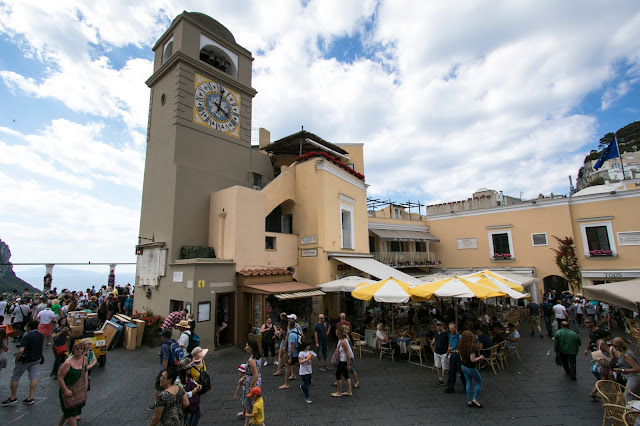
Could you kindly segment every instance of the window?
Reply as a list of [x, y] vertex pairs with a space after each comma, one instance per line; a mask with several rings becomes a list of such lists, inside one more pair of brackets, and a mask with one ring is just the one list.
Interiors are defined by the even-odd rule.
[[173, 40], [173, 35], [169, 40], [169, 41], [165, 43], [163, 47], [163, 51], [162, 64], [163, 64], [170, 58], [172, 54]]
[[342, 241], [342, 248], [346, 248], [351, 249], [353, 248], [352, 234], [353, 220], [352, 216], [351, 211], [345, 210], [341, 210], [341, 219]]
[[341, 246], [342, 249], [355, 249], [354, 232], [354, 210], [355, 200], [340, 193], [339, 197], [340, 201], [340, 224]]
[[390, 251], [393, 252], [403, 252], [404, 250], [404, 243], [399, 241], [390, 241]]
[[595, 226], [591, 227], [587, 227], [586, 230], [587, 240], [589, 248], [589, 251], [596, 250], [610, 250], [609, 237], [608, 239], [607, 228], [604, 226]]
[[497, 230], [495, 231], [489, 231], [489, 242], [491, 258], [497, 258], [512, 259], [515, 257], [513, 247], [513, 241], [512, 239], [511, 230]]
[[544, 246], [548, 245], [547, 234], [545, 233], [535, 233], [537, 234], [532, 234], [532, 242], [533, 246]]
[[415, 252], [426, 252], [426, 243], [424, 242], [419, 241], [415, 242]]
[[268, 236], [266, 236], [265, 241], [265, 249], [268, 250], [276, 250], [276, 237]]
[[347, 166], [353, 170], [355, 170], [355, 167], [353, 163], [347, 163]]
[[369, 252], [372, 253], [376, 252], [376, 248], [375, 237], [373, 236], [369, 236]]
[[262, 183], [262, 175], [261, 175], [257, 173], [252, 173], [253, 177], [253, 189], [257, 190], [261, 190], [263, 186]]
[[612, 226], [610, 222], [594, 222], [590, 223], [582, 223], [581, 226], [584, 252], [586, 257], [597, 256], [616, 256], [617, 254]]

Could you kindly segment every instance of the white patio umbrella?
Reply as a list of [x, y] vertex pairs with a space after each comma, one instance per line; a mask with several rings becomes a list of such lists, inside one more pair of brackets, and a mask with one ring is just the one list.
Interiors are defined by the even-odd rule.
[[634, 280], [623, 281], [606, 284], [587, 286], [582, 287], [583, 296], [588, 299], [601, 301], [634, 311], [640, 311], [640, 279], [632, 279]]
[[361, 277], [353, 276], [350, 276], [342, 278], [319, 285], [320, 289], [325, 292], [352, 292], [356, 287], [356, 286], [365, 282], [372, 282], [372, 280]]

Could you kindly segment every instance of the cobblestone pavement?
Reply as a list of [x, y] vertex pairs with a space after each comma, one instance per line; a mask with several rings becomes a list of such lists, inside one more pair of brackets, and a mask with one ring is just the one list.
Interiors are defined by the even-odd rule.
[[[274, 365], [262, 366], [266, 424], [297, 425], [358, 424], [376, 425], [433, 424], [479, 425], [486, 424], [544, 425], [559, 424], [599, 425], [602, 420], [602, 406], [587, 396], [596, 381], [589, 371], [589, 357], [578, 355], [578, 381], [572, 382], [554, 362], [553, 342], [551, 338], [528, 335], [528, 326], [525, 321], [520, 327], [521, 337], [520, 351], [522, 362], [510, 356], [508, 368], [496, 375], [489, 369], [482, 369], [483, 388], [479, 399], [485, 407], [480, 409], [468, 408], [459, 380], [454, 394], [447, 394], [434, 386], [437, 375], [432, 369], [418, 364], [384, 358], [379, 362], [377, 354], [363, 353], [361, 360], [356, 354], [356, 367], [362, 387], [354, 390], [352, 397], [332, 398], [335, 369], [322, 373], [314, 364], [313, 384], [310, 389], [313, 404], [306, 404], [299, 388], [302, 380], [291, 381], [291, 389], [279, 390], [284, 378], [271, 376], [275, 369]], [[92, 386], [87, 404], [83, 411], [81, 425], [144, 425], [150, 423], [152, 412], [146, 409], [153, 401], [153, 383], [159, 367], [158, 348], [142, 347], [134, 351], [118, 348], [109, 352], [106, 366], [92, 372]], [[213, 383], [214, 391], [201, 399], [202, 416], [200, 424], [242, 424], [235, 416], [241, 409], [239, 402], [232, 400], [237, 380], [236, 366], [248, 358], [242, 350], [230, 347], [210, 352], [206, 360]], [[58, 382], [49, 378], [53, 357], [47, 347], [45, 364], [41, 366], [35, 404], [31, 406], [16, 405], [0, 408], [0, 425], [55, 424], [61, 413], [58, 397]], [[0, 396], [3, 401], [9, 396], [9, 382], [13, 361], [9, 367], [0, 373]], [[19, 383], [18, 400], [26, 399], [28, 383], [26, 373]], [[582, 327], [581, 334], [584, 349], [588, 334]]]

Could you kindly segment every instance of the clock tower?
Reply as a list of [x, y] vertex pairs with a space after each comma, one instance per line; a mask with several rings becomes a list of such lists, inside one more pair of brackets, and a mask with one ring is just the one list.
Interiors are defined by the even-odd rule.
[[[185, 11], [176, 17], [154, 47], [154, 74], [145, 82], [151, 89], [150, 98], [146, 156], [141, 210], [136, 287], [141, 286], [149, 298], [147, 288], [159, 290], [161, 307], [144, 299], [144, 295], [136, 299], [136, 308], [155, 305], [158, 314], [167, 315], [168, 299], [176, 299], [177, 293], [165, 294], [164, 289], [174, 286], [176, 276], [172, 276], [172, 266], [180, 257], [180, 249], [185, 246], [207, 246], [209, 234], [210, 194], [232, 186], [252, 187], [256, 175], [261, 175], [267, 181], [273, 179], [273, 168], [268, 157], [251, 146], [251, 120], [252, 98], [258, 93], [251, 87], [252, 59], [251, 53], [239, 45], [231, 32], [216, 20], [204, 14]], [[160, 253], [157, 260], [150, 258], [141, 263], [141, 258], [153, 250]], [[175, 290], [188, 288], [182, 282]]]

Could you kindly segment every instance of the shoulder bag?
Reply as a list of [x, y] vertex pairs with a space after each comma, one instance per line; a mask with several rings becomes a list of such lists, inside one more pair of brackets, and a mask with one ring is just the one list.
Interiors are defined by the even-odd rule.
[[331, 359], [331, 363], [334, 367], [338, 365], [340, 361], [339, 350], [339, 349], [341, 342], [339, 341], [337, 346]]
[[87, 390], [85, 380], [86, 369], [85, 368], [84, 358], [83, 356], [82, 372], [80, 378], [73, 384], [67, 387], [67, 388], [73, 392], [70, 396], [64, 395], [62, 397], [65, 409], [70, 409], [81, 405], [85, 403], [87, 399]]

